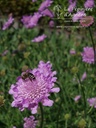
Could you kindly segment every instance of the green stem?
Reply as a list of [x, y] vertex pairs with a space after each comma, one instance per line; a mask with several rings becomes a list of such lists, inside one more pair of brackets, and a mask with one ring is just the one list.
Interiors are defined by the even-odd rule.
[[44, 116], [42, 104], [40, 102], [39, 106], [40, 106], [41, 115], [41, 119], [40, 128], [43, 128], [43, 124]]
[[65, 128], [67, 128], [67, 123], [68, 121], [66, 119], [65, 124]]
[[94, 40], [92, 34], [90, 26], [89, 28], [89, 33], [91, 38], [93, 50], [94, 50], [94, 61], [96, 65], [96, 58], [95, 49], [95, 45]]
[[57, 119], [56, 124], [56, 128], [58, 128], [58, 124], [60, 115], [62, 103], [62, 102], [61, 100], [60, 105], [58, 105], [59, 107], [58, 108]]
[[85, 117], [86, 115], [86, 105], [87, 107], [86, 103], [86, 99], [84, 86], [83, 86], [78, 74], [77, 75], [80, 85], [83, 98], [84, 107], [85, 113]]

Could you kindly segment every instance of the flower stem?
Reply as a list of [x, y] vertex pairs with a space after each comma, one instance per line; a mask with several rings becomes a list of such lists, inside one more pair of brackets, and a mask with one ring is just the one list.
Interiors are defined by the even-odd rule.
[[58, 128], [58, 126], [59, 122], [58, 124], [60, 115], [61, 110], [62, 102], [61, 100], [60, 105], [57, 106], [59, 106], [58, 109], [57, 117], [56, 128]]
[[89, 29], [89, 33], [91, 38], [93, 50], [94, 50], [94, 62], [96, 65], [96, 58], [95, 49], [95, 45], [94, 40], [92, 34], [90, 26]]
[[66, 119], [65, 124], [65, 128], [67, 128], [67, 123], [68, 123]]
[[77, 75], [81, 89], [81, 91], [83, 98], [84, 107], [85, 113], [85, 117], [86, 115], [86, 105], [87, 107], [86, 103], [86, 99], [84, 86], [83, 86], [78, 74]]
[[40, 102], [39, 106], [40, 106], [41, 115], [41, 119], [40, 128], [43, 128], [43, 124], [44, 116], [42, 104]]

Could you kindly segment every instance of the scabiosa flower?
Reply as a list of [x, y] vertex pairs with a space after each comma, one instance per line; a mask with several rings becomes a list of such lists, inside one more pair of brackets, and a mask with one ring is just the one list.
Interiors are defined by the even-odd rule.
[[41, 35], [37, 37], [36, 37], [31, 41], [34, 42], [41, 42], [47, 37], [44, 33], [43, 35]]
[[36, 14], [35, 12], [33, 16], [23, 16], [22, 20], [21, 20], [27, 29], [28, 28], [32, 28], [36, 26], [37, 26], [39, 19], [43, 16], [41, 14], [37, 12]]
[[94, 63], [94, 52], [92, 47], [85, 47], [84, 46], [83, 51], [81, 54], [83, 61], [84, 62], [91, 64]]
[[91, 16], [87, 16], [83, 17], [80, 21], [80, 24], [84, 27], [88, 27], [94, 23], [94, 18]]
[[36, 121], [34, 116], [30, 116], [29, 118], [25, 117], [24, 119], [25, 123], [24, 124], [24, 128], [36, 128], [37, 122], [38, 121]]
[[48, 9], [45, 9], [45, 10], [41, 12], [42, 16], [49, 16], [51, 18], [55, 17], [54, 16], [53, 12]]
[[51, 28], [55, 26], [55, 24], [53, 20], [52, 19], [49, 23], [49, 27], [51, 27]]
[[82, 17], [86, 16], [86, 15], [84, 11], [79, 11], [75, 14], [74, 14], [72, 18], [73, 22], [77, 22], [78, 20], [82, 19]]
[[53, 76], [56, 75], [56, 71], [52, 71], [52, 66], [49, 61], [46, 63], [45, 63], [42, 61], [40, 61], [38, 66], [39, 67], [32, 70], [26, 71], [27, 74], [28, 72], [33, 75], [31, 76], [33, 77], [34, 75], [34, 79], [33, 80], [29, 80], [32, 78], [27, 77], [29, 78], [23, 79], [21, 76], [17, 78], [17, 80], [16, 84], [12, 84], [11, 89], [9, 91], [10, 94], [13, 95], [14, 101], [12, 103], [12, 107], [17, 107], [22, 111], [26, 108], [30, 110], [33, 114], [37, 113], [38, 104], [41, 102], [44, 106], [51, 106], [53, 105], [53, 101], [49, 99], [50, 93], [57, 92], [58, 92], [61, 90], [57, 87], [54, 88], [54, 84], [56, 81], [57, 77]]
[[87, 8], [93, 8], [94, 6], [94, 0], [86, 0], [85, 4], [84, 2], [84, 7]]
[[32, 16], [23, 16], [21, 20], [21, 22], [25, 25], [26, 29], [28, 25], [30, 20], [31, 20]]
[[81, 96], [82, 95], [77, 95], [74, 99], [75, 102], [78, 102], [80, 100]]
[[41, 12], [50, 6], [53, 2], [52, 0], [44, 0], [46, 1], [42, 2], [39, 8], [40, 13]]
[[86, 72], [84, 72], [81, 78], [81, 81], [84, 81], [85, 80], [87, 76]]
[[76, 54], [76, 52], [73, 48], [72, 50], [71, 48], [70, 53], [72, 55]]
[[90, 106], [94, 106], [92, 107], [96, 108], [96, 97], [92, 98], [87, 99], [88, 102]]
[[75, 0], [74, 2], [70, 1], [69, 4], [68, 11], [71, 12], [72, 12], [75, 7], [76, 7], [76, 2], [78, 1]]
[[12, 16], [10, 16], [7, 22], [4, 23], [2, 30], [5, 30], [10, 27], [11, 24], [13, 23], [14, 19]]

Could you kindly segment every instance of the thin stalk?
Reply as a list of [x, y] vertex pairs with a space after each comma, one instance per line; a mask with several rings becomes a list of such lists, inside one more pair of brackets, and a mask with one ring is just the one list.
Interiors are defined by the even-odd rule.
[[94, 52], [94, 61], [96, 65], [96, 57], [95, 48], [95, 44], [92, 34], [90, 26], [89, 28], [89, 32], [91, 39], [92, 45]]
[[61, 100], [59, 107], [58, 108], [57, 119], [56, 124], [56, 128], [58, 128], [59, 120], [61, 110], [62, 102]]
[[65, 128], [67, 128], [68, 119], [67, 121], [66, 119], [65, 124]]
[[41, 115], [41, 119], [40, 128], [44, 128], [43, 127], [44, 116], [43, 109], [41, 102], [39, 105], [40, 107]]
[[84, 86], [83, 86], [78, 74], [77, 75], [80, 85], [83, 98], [84, 107], [85, 115], [86, 117], [86, 105], [87, 107], [86, 103], [86, 99]]

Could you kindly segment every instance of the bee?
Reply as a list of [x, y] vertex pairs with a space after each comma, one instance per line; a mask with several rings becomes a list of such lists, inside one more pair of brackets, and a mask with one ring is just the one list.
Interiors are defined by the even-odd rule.
[[29, 81], [35, 80], [35, 76], [31, 73], [29, 71], [25, 71], [27, 72], [23, 72], [21, 75], [21, 77], [24, 81], [25, 80], [28, 78], [31, 80]]

